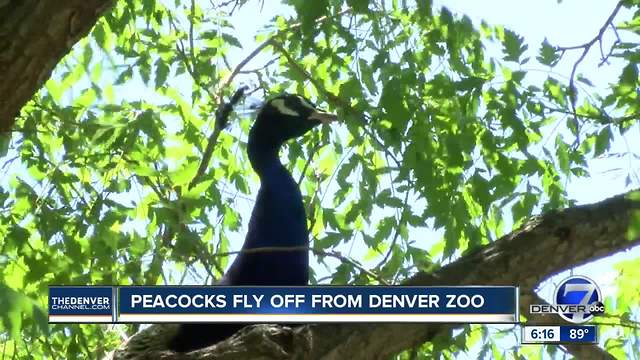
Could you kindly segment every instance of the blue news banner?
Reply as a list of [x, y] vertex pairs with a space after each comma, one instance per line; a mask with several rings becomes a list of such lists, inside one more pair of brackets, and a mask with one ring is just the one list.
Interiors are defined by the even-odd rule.
[[[110, 314], [112, 322], [127, 323], [142, 322], [149, 323], [172, 322], [232, 322], [255, 323], [284, 322], [294, 323], [319, 322], [445, 322], [472, 323], [514, 323], [518, 321], [518, 287], [496, 286], [436, 287], [380, 286], [317, 286], [295, 287], [247, 286], [166, 286], [144, 287], [50, 287], [49, 322], [104, 322], [103, 318], [98, 319], [91, 316]], [[95, 302], [86, 289], [93, 289], [98, 297], [111, 297], [110, 305], [117, 304], [117, 308], [102, 309], [99, 314], [95, 308], [67, 308], [52, 307], [51, 303], [66, 304], [77, 303], [90, 304]]]

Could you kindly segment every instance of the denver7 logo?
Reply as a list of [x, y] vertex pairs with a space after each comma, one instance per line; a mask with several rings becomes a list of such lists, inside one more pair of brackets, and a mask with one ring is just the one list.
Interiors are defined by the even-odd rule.
[[575, 275], [565, 279], [558, 285], [554, 298], [556, 305], [567, 310], [559, 313], [560, 316], [567, 321], [574, 323], [582, 323], [592, 319], [594, 315], [604, 311], [601, 304], [602, 298], [600, 290], [593, 280], [583, 276]]

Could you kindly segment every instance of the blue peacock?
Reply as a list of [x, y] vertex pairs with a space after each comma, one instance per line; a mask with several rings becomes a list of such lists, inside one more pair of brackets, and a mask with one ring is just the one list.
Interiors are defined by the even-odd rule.
[[[302, 96], [286, 94], [271, 98], [262, 106], [250, 131], [248, 141], [248, 156], [252, 167], [259, 176], [261, 184], [253, 210], [244, 244], [241, 250], [269, 247], [308, 247], [309, 236], [304, 206], [300, 190], [290, 173], [280, 161], [279, 150], [288, 141], [300, 137], [322, 123], [330, 123], [338, 118], [334, 115], [318, 110], [314, 104]], [[286, 286], [307, 285], [309, 278], [309, 252], [305, 249], [287, 251], [243, 253], [238, 255], [229, 269], [219, 282], [218, 285], [275, 285]], [[229, 337], [242, 328], [244, 324], [182, 324], [169, 344], [170, 349], [180, 352], [184, 352], [212, 345]]]

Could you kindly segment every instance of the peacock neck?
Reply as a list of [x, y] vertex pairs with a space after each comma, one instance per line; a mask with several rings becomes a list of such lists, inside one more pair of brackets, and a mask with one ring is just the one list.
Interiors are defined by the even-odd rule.
[[280, 174], [283, 170], [286, 174], [286, 170], [280, 161], [279, 156], [279, 151], [280, 145], [272, 145], [264, 142], [256, 141], [250, 141], [248, 145], [248, 154], [251, 165], [263, 182], [273, 176], [279, 177], [285, 174]]
[[245, 243], [245, 247], [265, 246], [291, 246], [306, 245], [308, 241], [308, 232], [306, 226], [306, 216], [300, 190], [296, 182], [280, 160], [278, 156], [280, 145], [272, 145], [263, 138], [254, 138], [250, 137], [248, 148], [248, 154], [252, 167], [259, 175], [261, 184], [252, 216], [253, 228], [260, 229], [260, 236], [248, 236]]
[[[289, 202], [293, 201], [302, 203], [300, 191], [295, 181], [289, 172], [281, 162], [279, 156], [280, 145], [274, 145], [267, 142], [253, 139], [255, 140], [248, 143], [248, 153], [250, 162], [252, 167], [260, 177], [261, 185], [261, 189], [268, 190], [271, 196], [276, 197], [271, 201], [276, 201], [280, 200]], [[281, 206], [282, 204], [275, 203], [269, 205], [273, 207]]]

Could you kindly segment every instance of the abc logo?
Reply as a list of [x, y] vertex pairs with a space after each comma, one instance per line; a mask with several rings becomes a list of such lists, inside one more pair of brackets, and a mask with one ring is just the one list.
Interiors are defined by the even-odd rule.
[[569, 311], [558, 314], [564, 319], [569, 322], [576, 323], [583, 323], [592, 319], [596, 315], [604, 314], [604, 307], [602, 295], [599, 288], [594, 281], [589, 278], [582, 276], [574, 275], [563, 280], [556, 288], [554, 298], [556, 305], [573, 305]]
[[592, 313], [594, 315], [603, 315], [604, 313], [604, 305], [602, 302], [598, 301], [588, 306], [588, 312]]

